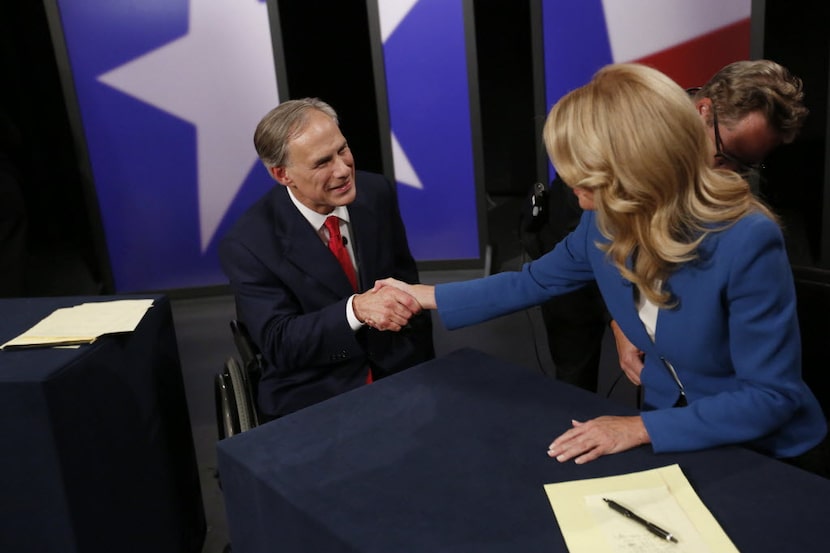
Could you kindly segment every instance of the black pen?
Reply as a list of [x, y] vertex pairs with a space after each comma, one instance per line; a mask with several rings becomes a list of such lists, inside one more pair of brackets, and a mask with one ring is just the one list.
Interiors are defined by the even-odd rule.
[[631, 519], [646, 527], [649, 531], [663, 539], [676, 543], [679, 541], [669, 532], [661, 528], [655, 524], [644, 519], [625, 507], [614, 501], [603, 497], [603, 499], [609, 507], [626, 517]]

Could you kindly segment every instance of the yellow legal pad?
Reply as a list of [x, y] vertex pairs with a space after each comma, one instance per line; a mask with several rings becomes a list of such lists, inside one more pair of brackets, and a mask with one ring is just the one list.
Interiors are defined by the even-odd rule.
[[105, 334], [130, 332], [134, 330], [153, 303], [153, 299], [131, 299], [86, 303], [56, 310], [25, 332], [0, 346], [0, 349], [8, 349], [34, 347], [50, 347], [90, 343]]
[[[685, 553], [730, 553], [738, 550], [694, 491], [678, 465], [674, 464], [661, 468], [615, 476], [550, 484], [544, 486], [547, 495], [570, 553], [641, 553], [662, 552]], [[672, 533], [679, 543], [670, 542], [653, 534], [644, 526], [609, 508], [603, 498], [614, 500], [643, 518]]]

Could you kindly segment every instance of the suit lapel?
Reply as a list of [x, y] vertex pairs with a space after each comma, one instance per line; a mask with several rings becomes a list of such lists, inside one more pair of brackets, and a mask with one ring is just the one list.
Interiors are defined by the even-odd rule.
[[343, 298], [353, 293], [352, 287], [338, 262], [325, 243], [320, 238], [317, 232], [299, 212], [289, 198], [287, 190], [282, 189], [275, 195], [274, 208], [275, 231], [277, 240], [282, 245], [284, 258], [317, 283]]
[[358, 187], [358, 193], [354, 202], [348, 207], [353, 235], [353, 243], [359, 269], [359, 286], [362, 291], [371, 288], [378, 277], [377, 261], [380, 257], [378, 252], [380, 227], [378, 214], [371, 208], [366, 200], [366, 193], [362, 194]]
[[[596, 279], [601, 288], [608, 310], [617, 323], [629, 333], [634, 328], [634, 333], [626, 334], [626, 337], [644, 351], [653, 350], [653, 344], [647, 332], [643, 323], [640, 319], [635, 300], [635, 288], [633, 283], [622, 277], [617, 268], [612, 265], [601, 253], [597, 253], [597, 259], [594, 268], [595, 274], [602, 272]], [[631, 260], [629, 259], [626, 264], [631, 269]]]

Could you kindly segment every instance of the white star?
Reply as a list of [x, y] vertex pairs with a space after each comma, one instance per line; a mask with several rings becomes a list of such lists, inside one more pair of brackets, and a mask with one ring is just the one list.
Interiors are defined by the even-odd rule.
[[211, 241], [218, 226], [252, 166], [257, 160], [252, 144], [253, 131], [260, 118], [279, 102], [266, 4], [257, 0], [189, 0], [189, 32], [184, 36], [100, 76], [99, 80], [121, 91], [191, 123], [197, 128], [197, 139], [200, 235], [203, 252]]
[[381, 32], [381, 40], [384, 44], [388, 38], [394, 31], [419, 0], [399, 0], [395, 1], [385, 0], [378, 3], [379, 16]]
[[[378, 3], [378, 11], [380, 26], [381, 40], [384, 44], [419, 0], [385, 0]], [[396, 179], [399, 183], [423, 190], [423, 185], [397, 138], [392, 131], [391, 136], [394, 172]]]
[[423, 185], [396, 137], [394, 133], [391, 133], [392, 145], [393, 163], [396, 180], [400, 183], [419, 189], [423, 189]]

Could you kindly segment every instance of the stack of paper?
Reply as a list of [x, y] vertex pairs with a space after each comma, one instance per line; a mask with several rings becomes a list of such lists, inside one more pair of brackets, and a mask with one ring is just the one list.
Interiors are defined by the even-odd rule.
[[128, 332], [133, 331], [153, 303], [153, 299], [135, 299], [85, 303], [73, 307], [58, 309], [24, 333], [0, 346], [0, 349], [6, 349], [30, 347], [73, 345], [89, 343], [105, 334]]
[[[558, 483], [544, 486], [570, 553], [632, 553], [670, 552], [677, 553], [737, 553], [737, 549], [699, 498], [677, 464], [662, 468], [616, 476]], [[677, 539], [677, 543], [665, 540], [653, 534], [644, 525], [622, 515], [608, 506], [604, 499], [610, 499], [623, 505], [642, 518], [668, 531]]]

